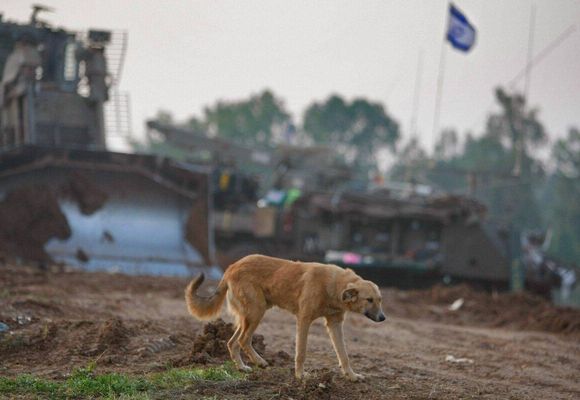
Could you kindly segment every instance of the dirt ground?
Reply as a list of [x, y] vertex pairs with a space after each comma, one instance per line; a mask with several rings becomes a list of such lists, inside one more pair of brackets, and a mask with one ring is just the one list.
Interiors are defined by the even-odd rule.
[[[309, 376], [301, 383], [292, 378], [294, 343], [294, 317], [279, 310], [269, 310], [253, 341], [272, 367], [250, 373], [247, 380], [234, 383], [202, 382], [193, 384], [175, 392], [158, 395], [169, 398], [198, 398], [204, 396], [240, 399], [447, 399], [456, 398], [511, 399], [579, 399], [580, 393], [580, 311], [554, 307], [540, 299], [529, 295], [485, 294], [462, 286], [454, 288], [438, 287], [424, 291], [384, 290], [384, 307], [389, 319], [380, 325], [355, 314], [347, 317], [345, 335], [353, 368], [366, 376], [365, 382], [352, 384], [341, 378], [333, 350], [321, 321], [315, 322], [310, 331], [306, 366]], [[188, 315], [183, 298], [186, 279], [117, 275], [71, 271], [42, 271], [30, 268], [0, 265], [0, 321], [10, 326], [10, 332], [0, 333], [0, 375], [9, 376], [27, 373], [58, 379], [64, 378], [75, 368], [95, 361], [98, 372], [119, 371], [136, 374], [178, 366], [220, 363], [227, 359], [223, 342], [232, 330], [227, 321], [205, 326]], [[456, 311], [450, 311], [448, 306], [461, 298], [464, 304]]]

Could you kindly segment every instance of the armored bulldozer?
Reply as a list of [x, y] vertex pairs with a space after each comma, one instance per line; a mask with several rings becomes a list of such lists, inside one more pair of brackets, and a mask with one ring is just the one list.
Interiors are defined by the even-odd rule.
[[[126, 46], [126, 35], [104, 30], [90, 30], [85, 33], [56, 28], [38, 18], [41, 7], [36, 6], [28, 23], [18, 23], [0, 19], [0, 235], [0, 253], [19, 259], [35, 260], [40, 263], [59, 262], [95, 269], [104, 268], [130, 272], [181, 274], [214, 265], [213, 234], [210, 228], [209, 175], [205, 168], [161, 157], [110, 151], [107, 143], [121, 131], [130, 129], [127, 109], [121, 109], [118, 88]], [[219, 271], [213, 267], [212, 272], [219, 276]]]

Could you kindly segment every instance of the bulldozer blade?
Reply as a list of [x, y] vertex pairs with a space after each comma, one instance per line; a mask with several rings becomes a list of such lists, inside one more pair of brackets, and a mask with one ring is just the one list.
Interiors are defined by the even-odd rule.
[[213, 278], [219, 278], [221, 272], [213, 261], [213, 239], [210, 227], [207, 174], [202, 170], [177, 164], [160, 162], [149, 156], [116, 153], [80, 151], [55, 154], [55, 150], [33, 148], [23, 154], [16, 154], [8, 163], [5, 156], [0, 162], [0, 196], [20, 187], [33, 187], [54, 192], [61, 211], [66, 218], [71, 234], [66, 238], [53, 237], [44, 245], [44, 250], [53, 261], [92, 270], [104, 270], [143, 274], [188, 275], [204, 272]]

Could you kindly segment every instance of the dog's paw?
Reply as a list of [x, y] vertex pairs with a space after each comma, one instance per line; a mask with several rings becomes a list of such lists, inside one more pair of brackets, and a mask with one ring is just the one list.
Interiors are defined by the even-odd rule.
[[256, 362], [256, 363], [259, 367], [264, 368], [268, 367], [269, 365], [269, 364], [266, 360], [262, 359], [261, 359]]
[[365, 380], [365, 379], [364, 375], [355, 373], [354, 372], [351, 374], [347, 374], [346, 377], [349, 381], [354, 382], [361, 382]]
[[300, 373], [295, 373], [295, 378], [298, 380], [302, 380], [309, 377], [311, 375], [307, 372], [304, 371]]
[[242, 365], [238, 366], [238, 369], [242, 372], [248, 372], [248, 373], [252, 371], [252, 368], [249, 366], [245, 365]]

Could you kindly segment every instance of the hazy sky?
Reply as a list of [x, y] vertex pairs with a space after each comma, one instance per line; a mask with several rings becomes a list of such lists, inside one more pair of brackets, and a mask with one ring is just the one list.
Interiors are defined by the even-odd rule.
[[[418, 53], [424, 51], [424, 62], [418, 118], [418, 131], [423, 142], [430, 147], [438, 64], [447, 10], [447, 2], [430, 0], [370, 1], [263, 1], [103, 0], [45, 0], [40, 3], [54, 7], [56, 12], [43, 17], [56, 25], [81, 30], [89, 28], [124, 29], [129, 32], [129, 49], [120, 88], [131, 93], [134, 131], [142, 133], [144, 120], [162, 109], [170, 110], [178, 118], [201, 114], [203, 107], [220, 99], [242, 99], [267, 87], [283, 98], [288, 109], [298, 118], [311, 101], [324, 99], [332, 93], [338, 93], [350, 99], [360, 95], [384, 103], [389, 113], [401, 123], [404, 136], [409, 135]], [[477, 28], [477, 44], [469, 54], [460, 53], [447, 46], [447, 64], [441, 112], [441, 127], [455, 126], [463, 133], [468, 130], [480, 133], [493, 101], [493, 87], [509, 82], [525, 65], [526, 61], [531, 0], [456, 0], [456, 4]], [[535, 0], [537, 11], [534, 49], [537, 54], [573, 23], [577, 24], [577, 31], [532, 71], [530, 102], [541, 109], [540, 117], [547, 125], [551, 138], [562, 137], [571, 125], [580, 126], [580, 0]], [[28, 19], [31, 2], [19, 0], [2, 0], [0, 8], [5, 18], [23, 20]], [[523, 79], [517, 87], [523, 88]]]

